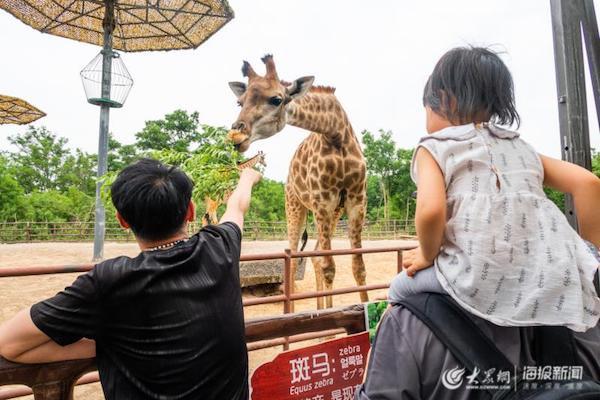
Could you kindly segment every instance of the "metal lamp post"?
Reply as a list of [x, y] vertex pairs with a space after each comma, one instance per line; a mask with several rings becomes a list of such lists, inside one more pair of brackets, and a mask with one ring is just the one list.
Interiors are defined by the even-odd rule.
[[[114, 15], [114, 9], [108, 1], [103, 22], [104, 36], [103, 50], [80, 73], [89, 104], [100, 105], [98, 161], [95, 206], [94, 241], [93, 261], [99, 261], [103, 259], [105, 232], [105, 208], [101, 198], [101, 193], [104, 176], [107, 172], [108, 146], [108, 135], [110, 108], [121, 108], [133, 85], [133, 81], [119, 55], [112, 50], [112, 34], [115, 28]], [[113, 84], [119, 90], [113, 90]]]

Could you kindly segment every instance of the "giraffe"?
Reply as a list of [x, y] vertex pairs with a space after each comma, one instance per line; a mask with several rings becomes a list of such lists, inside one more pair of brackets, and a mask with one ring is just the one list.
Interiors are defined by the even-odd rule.
[[[285, 188], [287, 231], [290, 250], [297, 251], [300, 233], [305, 224], [308, 211], [312, 212], [316, 221], [318, 237], [317, 249], [331, 250], [331, 239], [338, 221], [344, 211], [348, 217], [348, 233], [352, 248], [362, 248], [361, 238], [366, 206], [366, 166], [360, 145], [347, 116], [336, 96], [332, 87], [313, 86], [314, 76], [302, 77], [290, 83], [279, 80], [272, 55], [265, 55], [262, 60], [266, 67], [266, 76], [259, 76], [247, 61], [243, 61], [242, 74], [248, 78], [248, 83], [230, 82], [229, 86], [237, 97], [241, 111], [230, 132], [230, 137], [240, 152], [246, 151], [252, 142], [270, 137], [279, 132], [288, 124], [308, 130], [310, 134], [300, 145], [292, 158]], [[332, 290], [335, 273], [335, 264], [332, 256], [313, 258], [317, 290]], [[356, 253], [352, 258], [352, 272], [358, 285], [366, 285], [366, 273], [362, 255]], [[291, 276], [295, 276], [298, 260], [293, 258]], [[368, 301], [367, 292], [360, 292], [361, 302]], [[326, 307], [332, 307], [332, 296], [326, 296]], [[317, 308], [323, 308], [323, 298], [317, 298]]]
[[[209, 224], [218, 224], [217, 210], [220, 205], [226, 203], [228, 199], [232, 192], [227, 192], [222, 198], [222, 200], [214, 200], [207, 196], [204, 200], [205, 206], [205, 213], [202, 219], [202, 226], [205, 226]], [[251, 158], [245, 161], [238, 163], [237, 168], [240, 171], [247, 168], [253, 168], [259, 164], [265, 165], [264, 156], [264, 152], [259, 152], [258, 154]]]

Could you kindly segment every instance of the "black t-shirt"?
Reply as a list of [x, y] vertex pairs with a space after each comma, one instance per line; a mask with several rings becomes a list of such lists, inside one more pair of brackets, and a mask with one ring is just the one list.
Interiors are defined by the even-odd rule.
[[37, 327], [60, 345], [67, 345], [84, 337], [96, 340], [97, 365], [106, 399], [248, 399], [248, 364], [239, 274], [241, 235], [239, 227], [232, 222], [219, 225], [206, 227], [187, 241], [167, 250], [141, 252], [136, 258], [120, 257], [102, 262], [89, 272], [78, 277], [72, 285], [52, 298], [36, 304], [31, 309], [31, 317]]

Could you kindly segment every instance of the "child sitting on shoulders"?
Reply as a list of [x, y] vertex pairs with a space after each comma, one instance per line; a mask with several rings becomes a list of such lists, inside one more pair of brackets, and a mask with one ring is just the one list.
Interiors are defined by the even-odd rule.
[[[428, 136], [422, 138], [414, 152], [410, 176], [418, 186], [415, 222], [420, 246], [406, 255], [404, 262], [405, 271], [395, 277], [390, 288], [389, 297], [392, 303], [417, 292], [447, 293], [468, 311], [495, 324], [506, 326], [562, 325], [576, 331], [584, 331], [596, 325], [600, 315], [600, 300], [592, 283], [600, 263], [582, 238], [600, 247], [600, 179], [585, 169], [573, 164], [540, 155], [516, 132], [499, 127], [519, 124], [519, 116], [515, 108], [512, 76], [498, 55], [488, 49], [473, 47], [452, 49], [439, 60], [425, 86], [423, 98]], [[573, 195], [581, 237], [571, 228], [563, 214], [543, 193], [545, 186]]]

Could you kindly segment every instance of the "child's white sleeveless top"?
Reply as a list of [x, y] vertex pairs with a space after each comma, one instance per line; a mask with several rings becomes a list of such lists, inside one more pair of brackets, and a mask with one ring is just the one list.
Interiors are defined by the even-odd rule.
[[[436, 274], [442, 286], [459, 304], [474, 314], [498, 325], [509, 326], [538, 325], [563, 325], [577, 331], [584, 331], [596, 325], [600, 315], [600, 302], [593, 285], [593, 276], [599, 265], [585, 243], [570, 226], [561, 211], [544, 194], [542, 185], [544, 172], [539, 156], [531, 146], [521, 139], [517, 133], [486, 124], [476, 126], [471, 124], [447, 128], [422, 138], [418, 146], [426, 148], [436, 160], [444, 174], [447, 194], [447, 222], [442, 249], [435, 261]], [[414, 158], [410, 176], [419, 185]]]

